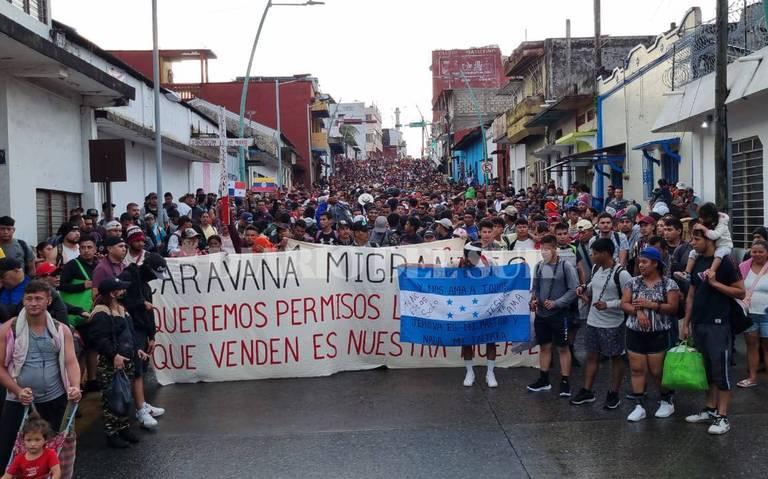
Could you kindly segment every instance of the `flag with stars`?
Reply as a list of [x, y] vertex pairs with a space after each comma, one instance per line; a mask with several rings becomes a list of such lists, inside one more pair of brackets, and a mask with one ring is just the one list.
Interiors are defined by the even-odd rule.
[[405, 266], [399, 268], [399, 299], [402, 341], [425, 345], [457, 346], [509, 342], [530, 341], [530, 267], [525, 263], [511, 265], [476, 268], [435, 267], [429, 268]]

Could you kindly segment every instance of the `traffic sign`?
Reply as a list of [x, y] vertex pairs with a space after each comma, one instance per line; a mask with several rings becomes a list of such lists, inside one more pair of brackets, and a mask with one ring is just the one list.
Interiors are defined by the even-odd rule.
[[[192, 138], [190, 141], [190, 146], [207, 147], [217, 147], [221, 146], [221, 140], [218, 138]], [[254, 138], [226, 138], [226, 146], [231, 147], [245, 147], [253, 145], [254, 141]]]
[[488, 174], [492, 173], [493, 167], [493, 166], [492, 162], [488, 161], [487, 161], [482, 164], [482, 168], [484, 172]]
[[426, 123], [423, 121], [419, 122], [412, 122], [408, 124], [409, 127], [414, 128], [424, 128], [426, 127]]

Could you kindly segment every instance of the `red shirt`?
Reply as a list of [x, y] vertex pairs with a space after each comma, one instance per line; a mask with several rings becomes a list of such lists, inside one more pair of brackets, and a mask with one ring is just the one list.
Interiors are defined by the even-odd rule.
[[51, 471], [51, 468], [59, 464], [58, 456], [54, 450], [45, 448], [41, 456], [33, 460], [27, 460], [25, 454], [20, 454], [14, 457], [12, 464], [8, 468], [6, 472], [20, 479], [43, 479], [48, 477]]

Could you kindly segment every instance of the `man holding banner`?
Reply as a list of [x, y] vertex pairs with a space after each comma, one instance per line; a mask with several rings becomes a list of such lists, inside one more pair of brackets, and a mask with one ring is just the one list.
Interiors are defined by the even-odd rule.
[[[467, 243], [464, 248], [464, 258], [460, 261], [459, 266], [465, 268], [485, 267], [493, 265], [492, 261], [487, 258], [482, 254], [483, 248], [483, 242], [475, 242], [471, 243]], [[465, 362], [466, 374], [463, 382], [463, 386], [468, 387], [474, 386], [475, 376], [473, 368], [474, 350], [474, 345], [463, 345], [461, 349], [462, 358]], [[495, 343], [486, 343], [486, 363], [487, 367], [486, 380], [487, 385], [491, 388], [498, 388], [498, 383], [495, 377], [494, 371], [497, 352]]]
[[534, 327], [537, 343], [540, 347], [539, 363], [540, 367], [540, 378], [526, 388], [530, 391], [535, 392], [550, 390], [551, 386], [549, 375], [552, 355], [552, 343], [558, 348], [562, 380], [561, 378], [559, 397], [571, 397], [571, 390], [569, 380], [571, 369], [571, 355], [568, 342], [569, 330], [569, 309], [576, 296], [576, 289], [579, 284], [576, 270], [570, 263], [559, 258], [557, 252], [557, 240], [552, 234], [542, 237], [541, 244], [542, 260], [536, 267], [531, 290], [531, 311], [535, 312]]

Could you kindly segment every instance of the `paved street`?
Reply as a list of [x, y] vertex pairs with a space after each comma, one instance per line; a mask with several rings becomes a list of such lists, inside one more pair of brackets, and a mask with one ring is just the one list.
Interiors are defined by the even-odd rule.
[[[683, 393], [678, 396], [676, 416], [667, 420], [650, 419], [635, 425], [624, 420], [631, 408], [626, 399], [618, 411], [602, 411], [602, 397], [592, 405], [577, 407], [557, 398], [555, 391], [534, 395], [523, 390], [536, 373], [533, 369], [498, 370], [499, 389], [462, 388], [463, 369], [378, 370], [319, 378], [166, 386], [153, 391], [151, 402], [169, 408], [156, 433], [142, 433], [143, 443], [126, 452], [105, 449], [92, 398], [86, 402], [78, 450], [78, 478], [200, 478], [209, 477], [310, 478], [513, 477], [766, 477], [768, 467], [762, 453], [768, 446], [766, 402], [767, 386], [736, 391], [731, 418], [733, 430], [721, 438], [707, 435], [705, 425], [687, 425], [682, 416], [700, 406], [700, 394]], [[598, 388], [601, 397], [606, 387], [602, 384]], [[743, 355], [737, 370], [743, 369]]]

